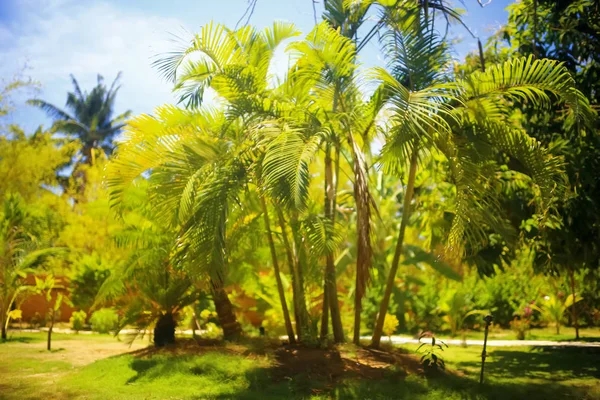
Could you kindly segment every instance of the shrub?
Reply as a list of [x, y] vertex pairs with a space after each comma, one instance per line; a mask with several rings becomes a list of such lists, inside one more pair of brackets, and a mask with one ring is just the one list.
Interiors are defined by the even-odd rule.
[[212, 322], [208, 322], [206, 325], [206, 331], [205, 331], [201, 333], [201, 337], [207, 339], [218, 339], [222, 337], [223, 333], [222, 329]]
[[529, 319], [523, 318], [515, 317], [510, 323], [512, 329], [515, 333], [516, 335], [518, 340], [524, 340], [526, 337], [527, 333], [530, 328], [530, 323]]
[[32, 316], [30, 320], [30, 324], [31, 328], [36, 329], [46, 325], [46, 323], [44, 318], [39, 312], [35, 312], [33, 316]]
[[399, 322], [398, 318], [394, 315], [390, 314], [386, 314], [384, 321], [383, 328], [383, 333], [387, 336], [389, 337], [390, 343], [392, 342], [391, 337], [391, 336], [396, 330], [398, 326]]
[[69, 322], [72, 330], [79, 331], [83, 329], [84, 329], [87, 316], [87, 314], [83, 311], [76, 311], [72, 313]]
[[[422, 354], [420, 361], [426, 374], [438, 372], [445, 369], [445, 362], [441, 355], [445, 348], [449, 348], [445, 342], [438, 340], [431, 334], [431, 343], [421, 343], [416, 352]], [[429, 335], [427, 334], [423, 334], [419, 337], [419, 341]]]
[[92, 306], [100, 288], [110, 274], [110, 270], [106, 266], [102, 265], [102, 260], [96, 256], [86, 256], [82, 261], [83, 265], [79, 271], [71, 278], [71, 300], [74, 306], [83, 309], [88, 309]]
[[114, 330], [117, 328], [118, 320], [118, 316], [114, 310], [110, 308], [102, 308], [92, 313], [90, 320], [91, 325], [93, 330], [100, 333], [108, 333], [112, 330]]

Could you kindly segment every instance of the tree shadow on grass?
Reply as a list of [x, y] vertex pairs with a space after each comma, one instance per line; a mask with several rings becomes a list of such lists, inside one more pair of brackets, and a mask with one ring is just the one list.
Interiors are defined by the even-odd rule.
[[14, 343], [23, 343], [40, 342], [41, 340], [37, 338], [32, 337], [12, 336], [5, 340], [1, 339], [0, 340], [0, 344], [2, 344], [7, 343], [5, 344]]
[[598, 336], [594, 337], [581, 337], [578, 339], [573, 338], [571, 339], [567, 339], [557, 340], [560, 342], [584, 342], [589, 343], [600, 342], [600, 337]]
[[[137, 374], [126, 383], [131, 384], [140, 380], [148, 381], [180, 374], [189, 376], [193, 385], [193, 376], [209, 378], [205, 382], [215, 382], [209, 398], [226, 399], [284, 399], [288, 400], [309, 398], [313, 396], [337, 399], [473, 399], [525, 399], [529, 400], [561, 398], [581, 399], [592, 398], [590, 384], [579, 386], [560, 381], [579, 378], [599, 378], [598, 354], [582, 348], [543, 348], [522, 351], [494, 349], [486, 364], [486, 384], [478, 385], [478, 374], [466, 375], [452, 371], [433, 378], [426, 378], [402, 366], [403, 362], [389, 368], [374, 368], [373, 364], [360, 367], [346, 365], [350, 360], [331, 357], [331, 352], [308, 349], [290, 348], [276, 351], [278, 361], [270, 365], [255, 363], [252, 358], [215, 351], [192, 354], [161, 353], [132, 359], [130, 366]], [[459, 369], [478, 370], [480, 362], [471, 361], [455, 363]], [[385, 361], [389, 356], [375, 353], [372, 361]], [[199, 387], [198, 398], [207, 398]], [[362, 359], [370, 352], [365, 349], [361, 355]], [[339, 365], [344, 366], [342, 370], [338, 370]], [[332, 369], [331, 364], [338, 365]]]
[[[600, 378], [600, 348], [533, 347], [530, 351], [521, 351], [497, 349], [493, 350], [486, 362], [486, 375], [504, 379], [523, 378], [545, 379], [551, 381], [557, 381], [576, 378]], [[466, 361], [455, 364], [460, 368], [468, 367], [476, 369], [480, 367], [480, 362]]]

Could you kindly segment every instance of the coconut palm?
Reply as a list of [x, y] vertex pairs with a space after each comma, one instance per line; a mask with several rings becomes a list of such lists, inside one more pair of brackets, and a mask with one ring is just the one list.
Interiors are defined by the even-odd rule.
[[55, 121], [54, 125], [56, 129], [81, 141], [83, 161], [88, 164], [93, 164], [95, 155], [93, 150], [101, 149], [106, 153], [110, 154], [113, 149], [112, 139], [123, 129], [126, 120], [130, 115], [132, 111], [127, 111], [113, 118], [116, 96], [120, 87], [119, 82], [122, 73], [119, 73], [109, 88], [104, 83], [104, 78], [99, 74], [97, 78], [97, 84], [89, 93], [81, 90], [78, 82], [73, 75], [70, 76], [74, 88], [74, 92], [69, 92], [67, 96], [66, 109], [62, 109], [43, 100], [37, 99], [28, 100], [28, 104], [38, 107], [47, 113]]
[[447, 73], [448, 55], [444, 42], [431, 27], [431, 21], [421, 18], [417, 30], [413, 22], [409, 28], [401, 23], [408, 19], [399, 13], [389, 15], [385, 46], [390, 60], [389, 71], [381, 68], [376, 69], [372, 76], [384, 84], [389, 95], [389, 132], [382, 153], [382, 162], [392, 169], [408, 164], [408, 175], [396, 248], [372, 339], [372, 346], [379, 346], [384, 321], [403, 247], [404, 234], [410, 216], [416, 173], [423, 154], [435, 152], [443, 154], [448, 161], [449, 177], [456, 187], [454, 218], [447, 238], [447, 258], [460, 258], [466, 241], [472, 247], [486, 244], [488, 229], [499, 233], [510, 243], [512, 232], [505, 219], [492, 182], [498, 167], [499, 155], [503, 155], [518, 165], [520, 171], [530, 176], [539, 193], [538, 206], [542, 215], [548, 209], [552, 196], [559, 195], [563, 179], [561, 160], [553, 156], [522, 129], [510, 123], [511, 99], [523, 99], [539, 106], [547, 105], [553, 97], [564, 101], [574, 115], [590, 118], [592, 112], [586, 100], [575, 90], [573, 79], [561, 64], [552, 60], [517, 59], [473, 73], [465, 78], [456, 78]]

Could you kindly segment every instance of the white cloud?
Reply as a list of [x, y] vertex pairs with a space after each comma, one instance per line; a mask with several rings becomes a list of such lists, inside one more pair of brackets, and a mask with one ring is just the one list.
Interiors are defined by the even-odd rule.
[[[173, 100], [169, 84], [163, 81], [151, 64], [152, 58], [174, 47], [169, 41], [169, 32], [181, 32], [183, 24], [179, 19], [145, 15], [132, 11], [125, 11], [107, 3], [71, 2], [64, 0], [26, 0], [28, 6], [23, 9], [23, 20], [8, 27], [0, 26], [0, 38], [10, 38], [10, 41], [0, 40], [0, 59], [9, 61], [0, 64], [0, 75], [9, 77], [26, 62], [31, 69], [30, 74], [44, 86], [40, 97], [58, 105], [64, 105], [67, 90], [71, 90], [69, 74], [73, 73], [84, 90], [92, 88], [96, 82], [96, 74], [101, 73], [110, 84], [119, 71], [123, 71], [122, 86], [117, 99], [117, 113], [131, 108], [135, 113], [151, 112], [154, 107]], [[43, 120], [40, 112], [28, 108], [19, 110], [17, 122], [40, 124]]]

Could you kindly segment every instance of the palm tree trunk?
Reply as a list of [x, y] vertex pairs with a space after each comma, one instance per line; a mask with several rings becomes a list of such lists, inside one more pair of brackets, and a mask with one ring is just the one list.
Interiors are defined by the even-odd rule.
[[[162, 347], [166, 345], [173, 344], [175, 343], [175, 335], [176, 323], [173, 315], [170, 311], [161, 315], [158, 320], [154, 329], [154, 342], [156, 347]], [[192, 334], [195, 336], [195, 326]]]
[[[324, 290], [323, 317], [321, 325], [321, 338], [324, 338], [328, 332], [328, 316], [330, 310], [334, 336], [334, 340], [337, 344], [345, 341], [344, 336], [337, 293], [337, 289], [334, 254], [326, 254], [326, 265], [324, 281]], [[334, 176], [332, 167], [331, 148], [329, 143], [326, 148], [325, 161], [325, 203], [324, 205], [325, 217], [329, 219], [335, 228], [335, 213], [337, 186], [337, 178], [339, 171], [339, 152], [337, 153], [338, 157], [336, 165], [336, 175]]]
[[362, 299], [365, 293], [370, 274], [372, 251], [370, 240], [370, 204], [371, 200], [368, 187], [368, 181], [366, 168], [361, 149], [358, 146], [354, 140], [351, 132], [348, 132], [347, 139], [350, 146], [353, 160], [354, 184], [354, 197], [356, 205], [357, 225], [357, 258], [356, 265], [355, 298], [354, 333], [353, 344], [360, 345], [360, 332], [362, 308]]
[[569, 269], [571, 291], [573, 298], [573, 303], [571, 307], [573, 323], [575, 328], [576, 334], [576, 339], [579, 339], [579, 333], [578, 316], [576, 308], [576, 296], [575, 287], [574, 272], [572, 268]]
[[303, 331], [303, 340], [313, 341], [316, 337], [316, 333], [313, 329], [306, 304], [306, 295], [304, 283], [304, 273], [307, 257], [302, 234], [300, 231], [300, 223], [298, 220], [297, 215], [293, 215], [290, 225], [293, 239], [292, 246], [294, 256], [295, 266], [294, 270], [296, 275], [297, 286], [299, 297], [298, 301], [299, 309], [299, 314], [301, 321], [301, 325], [299, 329]]
[[275, 247], [270, 226], [270, 221], [267, 206], [265, 199], [261, 195], [261, 202], [264, 218], [265, 227], [269, 244], [277, 285], [278, 292], [281, 304], [287, 334], [291, 344], [295, 344], [295, 336], [290, 317], [286, 299], [281, 278], [279, 266]]
[[[327, 282], [329, 283], [328, 294], [329, 298], [328, 300], [330, 309], [334, 338], [335, 343], [341, 343], [345, 342], [344, 332], [341, 317], [337, 292], [337, 287], [335, 266], [334, 255], [332, 254], [326, 258], [326, 266]], [[330, 208], [332, 225], [333, 223], [335, 226], [338, 183], [339, 171], [340, 167], [339, 160], [339, 147], [336, 148], [335, 173], [333, 177], [333, 192], [331, 196], [331, 204]]]
[[290, 271], [292, 276], [293, 300], [296, 324], [296, 330], [299, 342], [306, 339], [306, 328], [308, 324], [308, 313], [306, 306], [301, 272], [298, 270], [302, 267], [298, 263], [297, 257], [288, 237], [287, 230], [287, 225], [282, 211], [280, 208], [276, 207], [279, 222], [282, 233], [282, 238], [286, 252]]
[[1, 339], [5, 341], [7, 338], [7, 312], [4, 304], [0, 304], [0, 314], [1, 334]]
[[384, 321], [388, 310], [391, 294], [393, 289], [401, 255], [402, 253], [404, 237], [406, 228], [410, 215], [410, 207], [414, 191], [414, 186], [416, 173], [418, 154], [418, 146], [415, 144], [411, 158], [407, 185], [403, 203], [402, 218], [394, 255], [383, 298], [381, 303], [380, 308], [372, 338], [371, 347], [379, 348]]
[[211, 283], [213, 296], [213, 300], [220, 324], [223, 330], [225, 340], [235, 341], [241, 336], [241, 327], [237, 320], [234, 312], [232, 303], [230, 301], [221, 281], [217, 281], [211, 278]]
[[328, 291], [328, 287], [326, 273], [324, 277], [323, 294], [322, 313], [320, 331], [320, 338], [322, 341], [327, 339], [329, 329], [329, 305], [328, 296], [329, 298]]
[[[358, 294], [355, 288], [355, 296], [354, 298], [355, 302], [354, 306], [355, 306], [353, 334], [353, 343], [356, 345], [360, 345], [360, 333], [361, 325], [362, 303], [362, 295]], [[361, 275], [358, 272], [356, 275], [355, 286], [356, 288], [363, 284]]]

